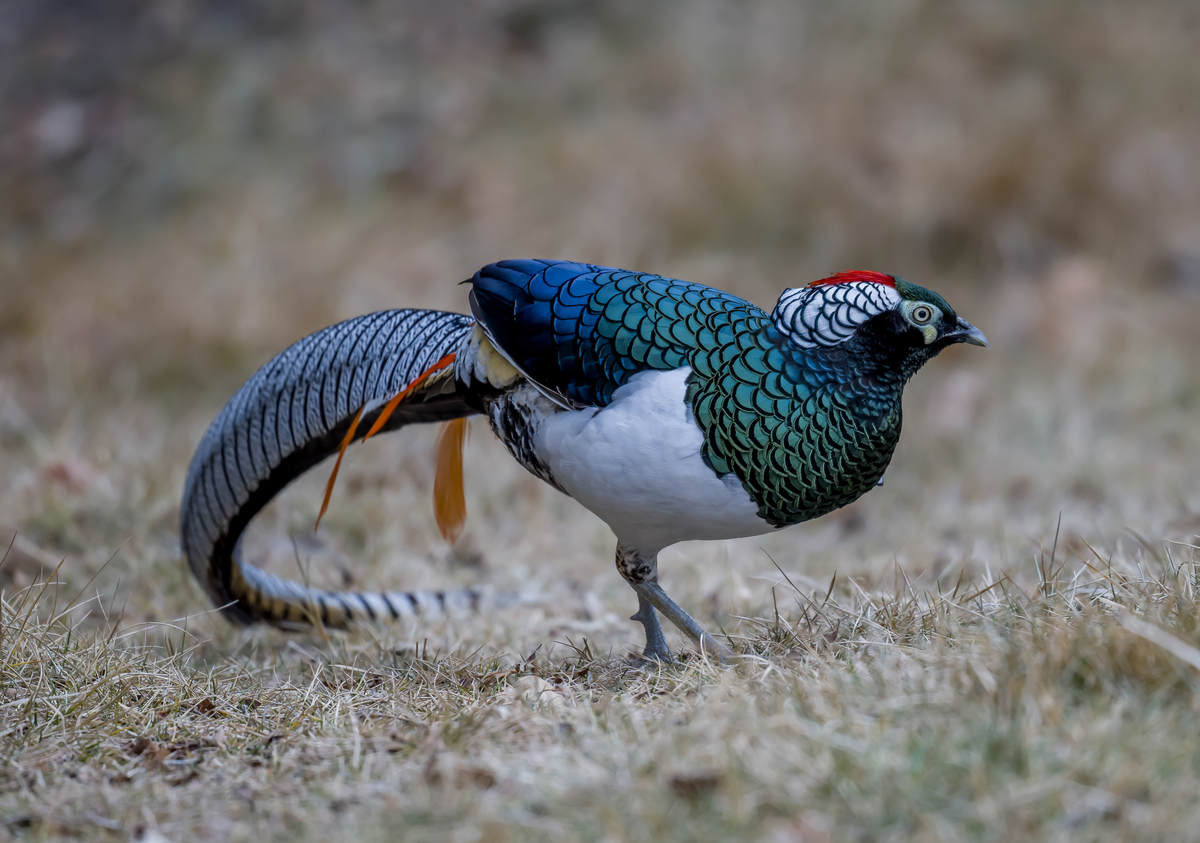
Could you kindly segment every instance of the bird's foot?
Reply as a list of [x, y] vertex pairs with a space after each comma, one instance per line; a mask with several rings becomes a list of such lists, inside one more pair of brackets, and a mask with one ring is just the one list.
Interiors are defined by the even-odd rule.
[[675, 661], [666, 644], [656, 612], [660, 612], [696, 643], [702, 656], [715, 657], [723, 663], [734, 661], [734, 654], [729, 648], [712, 637], [684, 610], [667, 595], [657, 580], [657, 555], [640, 552], [636, 547], [619, 542], [616, 551], [616, 564], [618, 571], [639, 596], [639, 611], [633, 618], [645, 625], [647, 640], [644, 657], [667, 661]]
[[676, 663], [676, 659], [668, 645], [655, 609], [643, 596], [639, 593], [639, 609], [630, 619], [641, 623], [644, 627], [646, 635], [646, 642], [641, 658], [642, 663], [658, 662], [668, 664]]
[[[694, 640], [703, 655], [714, 656], [722, 663], [731, 663], [735, 658], [733, 651], [710, 635], [684, 610], [670, 598], [656, 581], [648, 581], [632, 584], [639, 597], [639, 606], [649, 605], [660, 612]], [[647, 648], [651, 643], [648, 634]]]

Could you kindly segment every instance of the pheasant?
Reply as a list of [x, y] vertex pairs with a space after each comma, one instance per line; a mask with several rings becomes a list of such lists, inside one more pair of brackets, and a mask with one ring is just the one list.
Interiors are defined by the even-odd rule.
[[935, 292], [891, 275], [866, 271], [843, 272], [782, 293], [771, 315], [729, 292], [660, 276], [568, 261], [512, 260], [486, 265], [468, 280], [471, 315], [416, 309], [387, 310], [343, 321], [303, 338], [264, 365], [230, 400], [201, 440], [187, 474], [181, 509], [181, 545], [192, 571], [227, 617], [240, 623], [263, 621], [286, 627], [316, 622], [331, 626], [416, 613], [460, 598], [475, 603], [479, 592], [325, 591], [275, 576], [241, 559], [240, 538], [250, 519], [295, 477], [336, 452], [322, 515], [346, 446], [365, 428], [364, 438], [414, 422], [449, 421], [439, 436], [434, 508], [444, 535], [454, 537], [465, 515], [461, 476], [465, 417], [480, 413], [521, 466], [603, 518], [617, 537], [615, 567], [636, 593], [647, 659], [673, 660], [658, 616], [662, 614], [708, 653], [725, 658], [731, 653], [667, 595], [658, 579], [659, 551], [682, 540], [733, 538], [761, 534], [823, 515], [856, 499], [880, 483], [900, 435], [902, 387], [925, 362], [955, 342], [987, 346], [985, 336]]

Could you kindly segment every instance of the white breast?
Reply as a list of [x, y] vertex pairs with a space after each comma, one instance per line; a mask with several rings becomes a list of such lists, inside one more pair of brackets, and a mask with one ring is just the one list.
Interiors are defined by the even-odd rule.
[[648, 371], [637, 374], [615, 392], [612, 402], [604, 408], [557, 412], [542, 418], [534, 435], [535, 449], [562, 488], [608, 523], [621, 541], [651, 553], [681, 540], [720, 539], [759, 534], [774, 529], [757, 515], [757, 508], [734, 474], [718, 477], [700, 457], [703, 438], [684, 396], [689, 367], [668, 371]]

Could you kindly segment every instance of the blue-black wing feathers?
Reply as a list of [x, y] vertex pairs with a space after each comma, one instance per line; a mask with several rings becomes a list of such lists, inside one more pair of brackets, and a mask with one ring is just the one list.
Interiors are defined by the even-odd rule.
[[511, 260], [489, 264], [472, 276], [471, 309], [493, 342], [524, 374], [544, 389], [576, 406], [608, 404], [614, 391], [638, 371], [703, 365], [711, 356], [703, 345], [737, 318], [768, 324], [765, 312], [732, 294], [704, 286], [655, 275], [569, 261]]

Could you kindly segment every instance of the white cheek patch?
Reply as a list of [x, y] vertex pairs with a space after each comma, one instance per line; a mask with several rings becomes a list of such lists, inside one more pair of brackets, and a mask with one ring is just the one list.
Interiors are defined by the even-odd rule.
[[896, 307], [902, 301], [899, 293], [892, 287], [879, 283], [856, 281], [786, 289], [781, 296], [772, 314], [775, 326], [793, 342], [805, 348], [834, 346], [850, 338], [860, 325], [878, 314]]

